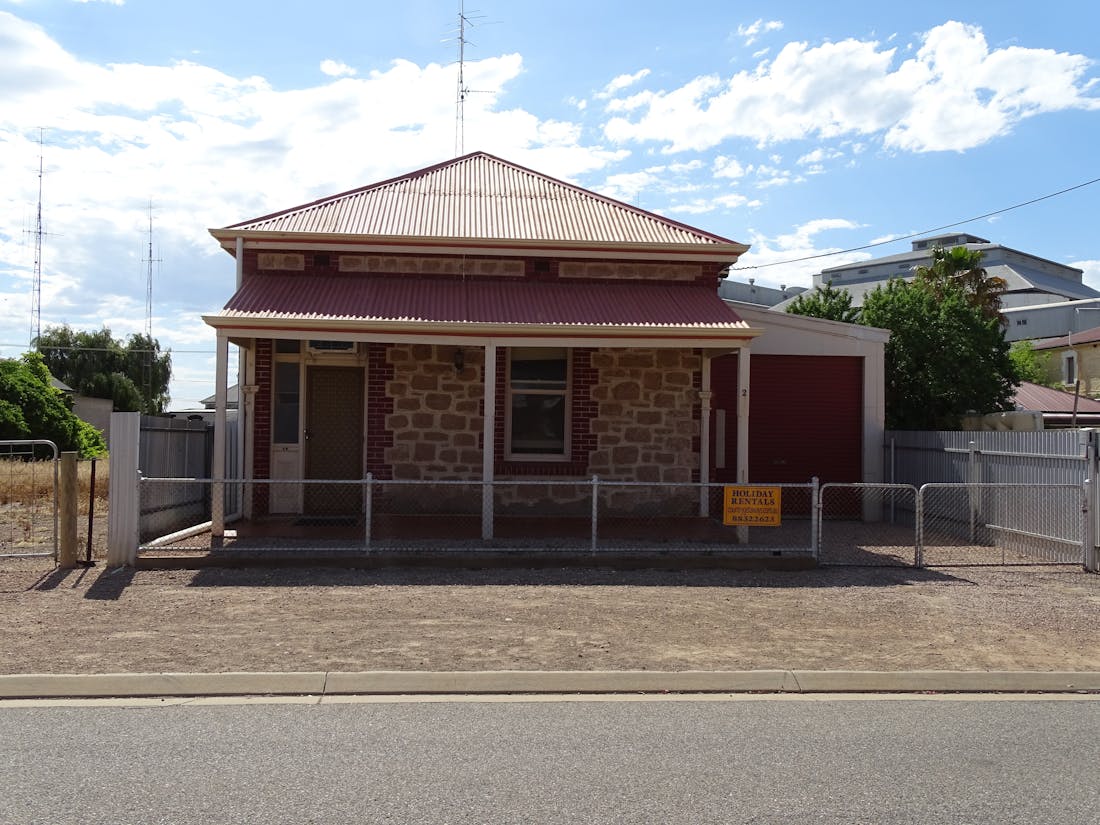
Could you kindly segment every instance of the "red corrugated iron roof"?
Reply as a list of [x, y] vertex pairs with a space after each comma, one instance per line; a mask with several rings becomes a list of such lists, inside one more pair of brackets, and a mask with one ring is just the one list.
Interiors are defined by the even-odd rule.
[[1096, 327], [1075, 332], [1070, 335], [1035, 340], [1032, 343], [1033, 349], [1038, 350], [1052, 349], [1100, 342], [1100, 327]]
[[733, 258], [747, 249], [743, 244], [683, 224], [542, 174], [482, 152], [478, 152], [395, 178], [213, 231], [219, 235], [231, 232], [270, 232], [423, 238], [486, 239], [522, 242], [556, 242], [734, 247]]
[[640, 327], [678, 327], [705, 330], [749, 330], [748, 325], [708, 287], [693, 285], [495, 281], [466, 281], [393, 277], [262, 275], [249, 278], [214, 319], [240, 319], [280, 321], [307, 320], [419, 322], [567, 326]]
[[[1014, 399], [1016, 408], [1022, 410], [1055, 413], [1072, 413], [1074, 409], [1074, 394], [1024, 381], [1017, 390]], [[1100, 413], [1100, 401], [1081, 395], [1077, 400], [1077, 412], [1082, 413]]]

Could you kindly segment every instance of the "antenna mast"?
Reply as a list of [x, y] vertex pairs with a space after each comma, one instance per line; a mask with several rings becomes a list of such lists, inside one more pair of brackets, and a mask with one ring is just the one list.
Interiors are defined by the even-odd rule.
[[41, 294], [43, 229], [42, 216], [43, 170], [44, 169], [43, 154], [44, 131], [40, 126], [39, 131], [39, 148], [38, 193], [35, 236], [34, 264], [32, 286], [32, 298], [30, 340], [30, 347], [35, 348], [41, 334]]
[[466, 96], [470, 90], [466, 87], [464, 79], [464, 54], [466, 42], [466, 25], [472, 25], [465, 14], [464, 7], [464, 0], [460, 0], [458, 19], [459, 24], [458, 45], [459, 51], [456, 112], [455, 155], [460, 157], [464, 152], [464, 105]]
[[146, 315], [145, 335], [152, 339], [153, 282], [153, 264], [161, 261], [153, 257], [153, 204], [151, 198], [148, 207], [148, 241], [146, 262], [147, 266]]

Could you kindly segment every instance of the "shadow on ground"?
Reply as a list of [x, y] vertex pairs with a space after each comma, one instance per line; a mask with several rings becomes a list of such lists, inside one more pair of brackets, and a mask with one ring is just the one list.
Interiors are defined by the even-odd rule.
[[[349, 569], [337, 567], [290, 568], [212, 568], [195, 571], [189, 587], [335, 587], [364, 586], [568, 586], [782, 588], [805, 588], [896, 587], [932, 583], [969, 585], [974, 583], [962, 577], [937, 571], [899, 568], [835, 568], [794, 571], [754, 571], [706, 569], [676, 571], [660, 570], [623, 570], [611, 568], [583, 568], [501, 569], [405, 568]], [[151, 571], [142, 575], [158, 575]]]

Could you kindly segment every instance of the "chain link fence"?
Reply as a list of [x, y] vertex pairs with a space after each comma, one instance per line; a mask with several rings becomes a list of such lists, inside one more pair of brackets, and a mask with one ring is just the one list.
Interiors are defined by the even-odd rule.
[[[274, 551], [357, 554], [379, 551], [521, 550], [733, 552], [814, 557], [822, 565], [899, 566], [1080, 564], [1085, 562], [1087, 503], [1082, 485], [928, 484], [919, 489], [905, 484], [745, 485], [751, 489], [772, 491], [775, 521], [769, 526], [724, 524], [725, 499], [732, 486], [587, 480], [437, 481], [379, 480], [224, 481], [188, 478], [140, 480], [139, 551], [220, 552], [260, 555]], [[294, 514], [235, 520], [220, 538], [211, 536], [211, 500], [215, 494], [242, 501], [285, 503]]]
[[920, 561], [925, 566], [992, 564], [1003, 565], [1078, 564], [1083, 562], [1087, 506], [1083, 486], [1073, 484], [948, 484], [932, 483], [922, 486], [920, 493], [921, 514], [919, 543], [922, 550]]
[[826, 565], [884, 566], [914, 566], [918, 564], [918, 546], [916, 520], [918, 490], [911, 485], [895, 484], [849, 484], [827, 483], [820, 490], [820, 529], [819, 564]]
[[[456, 481], [364, 480], [224, 481], [190, 478], [141, 478], [139, 484], [139, 551], [182, 553], [232, 552], [250, 555], [271, 551], [308, 551], [358, 553], [377, 551], [512, 549], [589, 551], [614, 550], [693, 551], [765, 550], [774, 556], [788, 552], [811, 557], [814, 539], [814, 484], [767, 485], [780, 493], [779, 524], [773, 527], [723, 525], [723, 484], [669, 484], [588, 480]], [[281, 502], [298, 513], [234, 521], [219, 540], [211, 536], [211, 499], [217, 494], [265, 504]]]

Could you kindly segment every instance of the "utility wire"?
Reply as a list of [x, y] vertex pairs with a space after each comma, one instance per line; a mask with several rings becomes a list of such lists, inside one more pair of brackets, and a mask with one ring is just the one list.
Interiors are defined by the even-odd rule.
[[793, 259], [756, 265], [730, 267], [729, 271], [753, 270], [801, 262], [860, 251], [914, 238], [1006, 213], [1013, 210], [1059, 196], [1090, 185], [1100, 182], [1099, 177], [1068, 188], [1020, 203], [970, 218], [890, 239], [832, 252], [820, 253]]

